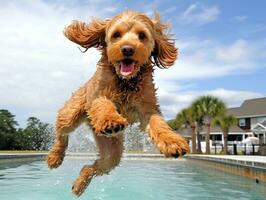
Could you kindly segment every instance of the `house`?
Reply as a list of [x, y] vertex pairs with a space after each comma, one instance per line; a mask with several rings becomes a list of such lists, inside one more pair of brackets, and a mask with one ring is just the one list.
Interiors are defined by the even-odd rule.
[[[235, 116], [238, 120], [238, 126], [232, 127], [229, 131], [228, 141], [228, 145], [238, 144], [240, 150], [244, 150], [245, 146], [244, 142], [246, 138], [253, 136], [258, 138], [260, 144], [266, 144], [266, 97], [262, 98], [259, 98], [246, 100], [242, 103], [240, 107], [228, 108], [227, 113]], [[212, 153], [214, 148], [218, 148], [218, 151], [222, 150], [222, 146], [224, 143], [222, 130], [218, 127], [212, 127], [210, 134], [210, 145]], [[202, 150], [204, 153], [205, 149], [205, 137], [206, 131], [204, 127], [200, 132], [200, 138]], [[259, 149], [256, 147], [256, 151]], [[229, 150], [230, 152], [230, 147]]]
[[[237, 126], [235, 126], [231, 128], [228, 136], [228, 142], [229, 144], [234, 143], [241, 143], [248, 135], [252, 135], [252, 133], [251, 132], [247, 132], [239, 127]], [[213, 142], [213, 143], [220, 144], [224, 144], [224, 140], [222, 131], [220, 127], [215, 127], [211, 128], [211, 138]]]
[[245, 100], [240, 107], [237, 107], [228, 109], [228, 113], [233, 115], [237, 117], [238, 121], [238, 125], [240, 128], [248, 133], [252, 132], [255, 136], [259, 138], [259, 142], [265, 144], [266, 144], [266, 97], [262, 98], [260, 98]]

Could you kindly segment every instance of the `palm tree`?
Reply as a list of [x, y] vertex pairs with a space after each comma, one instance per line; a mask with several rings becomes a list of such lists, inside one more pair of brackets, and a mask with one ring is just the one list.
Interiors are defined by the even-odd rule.
[[[197, 153], [200, 154], [202, 153], [201, 147], [200, 134], [201, 130], [202, 132], [203, 123], [203, 119], [201, 117], [196, 117], [196, 128], [197, 132], [196, 130], [197, 136], [197, 142], [198, 140], [197, 147]], [[197, 116], [197, 113], [193, 113], [196, 115]]]
[[237, 125], [237, 118], [235, 116], [231, 115], [223, 115], [214, 119], [213, 124], [213, 126], [219, 126], [221, 129], [223, 133], [224, 143], [224, 154], [227, 155], [228, 151], [228, 135], [230, 128], [236, 125]]
[[200, 97], [193, 102], [192, 104], [192, 108], [193, 112], [197, 113], [198, 116], [203, 118], [205, 127], [207, 131], [205, 136], [206, 148], [206, 154], [209, 154], [210, 152], [210, 129], [213, 118], [214, 118], [225, 113], [226, 109], [224, 102], [215, 97], [206, 95], [208, 96], [204, 96]]
[[176, 120], [177, 119], [170, 119], [172, 120], [168, 120], [167, 123], [172, 129], [176, 130], [180, 128], [179, 126], [180, 126]]
[[175, 120], [177, 125], [179, 128], [183, 126], [190, 126], [190, 127], [192, 131], [192, 153], [196, 153], [196, 126], [195, 115], [193, 115], [192, 109], [190, 107], [182, 110], [178, 113]]

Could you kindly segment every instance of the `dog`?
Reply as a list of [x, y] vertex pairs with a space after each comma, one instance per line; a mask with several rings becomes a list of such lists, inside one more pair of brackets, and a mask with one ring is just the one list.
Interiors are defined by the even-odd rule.
[[91, 128], [99, 151], [99, 158], [91, 165], [86, 165], [80, 170], [80, 175], [73, 184], [72, 192], [78, 196], [80, 196], [89, 184], [93, 177], [107, 173], [119, 164], [123, 150], [123, 130], [131, 123], [139, 121], [141, 129], [147, 132], [150, 137], [161, 153], [168, 157], [176, 157], [184, 155], [189, 149], [187, 142], [182, 136], [176, 133], [171, 129], [163, 118], [160, 111], [156, 96], [156, 90], [153, 81], [153, 72], [155, 67], [167, 68], [173, 65], [177, 57], [178, 53], [174, 40], [170, 39], [167, 33], [168, 27], [165, 23], [161, 22], [159, 14], [157, 12], [153, 20], [142, 13], [127, 10], [110, 19], [102, 20], [98, 19], [94, 19], [89, 23], [74, 21], [69, 26], [65, 28], [64, 33], [67, 38], [87, 50], [92, 47], [97, 48], [101, 53], [101, 57], [97, 65], [97, 70], [90, 80], [77, 90], [58, 112], [56, 124], [56, 141], [48, 154], [47, 161], [49, 168], [57, 168], [63, 161], [68, 142], [69, 133], [73, 131], [82, 121], [86, 120]]

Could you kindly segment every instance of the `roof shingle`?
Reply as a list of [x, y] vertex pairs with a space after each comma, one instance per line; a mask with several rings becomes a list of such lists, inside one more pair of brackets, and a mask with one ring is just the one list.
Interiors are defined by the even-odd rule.
[[266, 97], [262, 97], [264, 98], [259, 98], [247, 100], [244, 101], [240, 107], [230, 108], [228, 109], [228, 113], [231, 114], [232, 114], [239, 118], [242, 117], [249, 117], [262, 116], [266, 116]]

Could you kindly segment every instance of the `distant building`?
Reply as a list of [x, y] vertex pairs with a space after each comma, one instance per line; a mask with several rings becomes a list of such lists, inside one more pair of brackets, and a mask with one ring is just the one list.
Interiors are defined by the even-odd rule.
[[259, 138], [259, 142], [262, 143], [266, 144], [266, 97], [262, 98], [260, 98], [252, 99], [244, 101], [240, 107], [237, 107], [228, 109], [228, 113], [232, 114], [237, 117], [238, 121], [238, 126], [244, 131], [248, 133], [252, 132], [255, 136]]
[[[255, 136], [259, 139], [258, 143], [262, 144], [266, 144], [266, 97], [262, 98], [259, 98], [246, 100], [242, 103], [240, 107], [229, 108], [227, 112], [235, 116], [238, 120], [238, 126], [232, 127], [229, 131], [228, 141], [228, 145], [237, 144], [240, 146], [242, 145], [242, 149], [244, 149], [244, 142], [247, 137]], [[210, 144], [211, 150], [214, 151], [215, 146], [221, 150], [224, 143], [222, 130], [218, 127], [211, 127], [210, 138], [211, 139]], [[205, 150], [205, 137], [206, 131], [204, 127], [200, 132], [200, 140], [203, 153]], [[180, 130], [181, 133], [188, 138], [191, 138], [191, 128], [187, 127]], [[230, 147], [229, 150], [230, 152]]]

